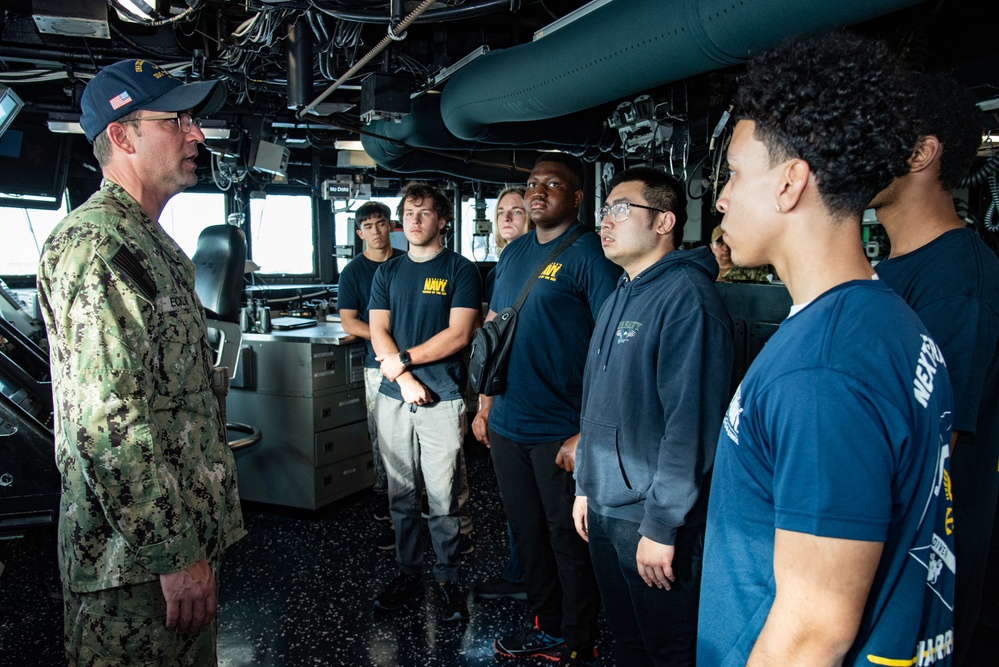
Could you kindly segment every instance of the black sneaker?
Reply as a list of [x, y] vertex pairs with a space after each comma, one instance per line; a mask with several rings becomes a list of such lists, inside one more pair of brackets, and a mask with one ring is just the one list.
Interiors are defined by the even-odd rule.
[[460, 555], [469, 555], [475, 551], [474, 543], [470, 536], [466, 535], [459, 535], [459, 540], [458, 547]]
[[501, 577], [497, 577], [477, 584], [472, 588], [472, 592], [475, 598], [488, 600], [504, 598], [522, 600], [528, 599], [524, 582], [519, 583], [511, 582]]
[[567, 647], [563, 647], [558, 663], [559, 667], [597, 667], [599, 663], [595, 649], [583, 650], [572, 650]]
[[396, 546], [395, 539], [395, 533], [393, 528], [390, 526], [379, 531], [374, 540], [375, 548], [382, 551], [394, 551]]
[[391, 521], [391, 516], [387, 497], [383, 496], [377, 496], [374, 509], [373, 510], [373, 516], [376, 521]]
[[444, 622], [452, 622], [465, 621], [469, 619], [469, 613], [467, 603], [467, 593], [460, 588], [456, 582], [439, 582], [437, 588], [437, 597], [440, 610], [441, 620]]
[[494, 648], [497, 653], [510, 657], [520, 657], [535, 656], [554, 661], [560, 659], [562, 650], [565, 646], [563, 638], [550, 635], [537, 627], [537, 618], [534, 627], [527, 629], [516, 635], [497, 639], [494, 643]]
[[398, 610], [408, 602], [417, 598], [423, 594], [423, 586], [420, 576], [400, 573], [374, 598], [374, 607], [383, 610]]

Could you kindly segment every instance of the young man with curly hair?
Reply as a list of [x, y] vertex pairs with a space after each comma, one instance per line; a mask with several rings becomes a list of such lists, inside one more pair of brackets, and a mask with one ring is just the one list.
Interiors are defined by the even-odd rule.
[[952, 78], [937, 75], [913, 74], [910, 79], [916, 94], [919, 138], [909, 160], [909, 173], [897, 178], [871, 202], [892, 243], [890, 257], [877, 265], [877, 274], [913, 308], [943, 350], [954, 389], [955, 405], [952, 451], [957, 556], [959, 564], [956, 582], [954, 665], [961, 665], [978, 621], [999, 483], [999, 413], [995, 409], [999, 396], [999, 260], [973, 229], [967, 227], [955, 210], [952, 192], [971, 165], [981, 141], [980, 113], [971, 94]]
[[897, 61], [884, 44], [845, 34], [794, 40], [752, 59], [738, 89], [738, 120], [728, 152], [730, 176], [718, 200], [725, 240], [738, 266], [773, 265], [788, 287], [793, 303], [790, 315], [755, 360], [731, 402], [719, 436], [709, 506], [698, 632], [698, 663], [705, 665], [947, 665], [953, 648], [954, 555], [949, 453], [953, 404], [942, 351], [907, 304], [876, 277], [860, 246], [861, 214], [876, 193], [905, 172], [916, 134], [912, 120], [912, 100]]

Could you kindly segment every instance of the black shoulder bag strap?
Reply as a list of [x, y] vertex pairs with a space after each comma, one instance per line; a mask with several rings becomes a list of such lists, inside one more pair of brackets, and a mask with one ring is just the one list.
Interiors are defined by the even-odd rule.
[[533, 274], [533, 278], [529, 279], [512, 308], [518, 312], [522, 306], [533, 286], [539, 278], [541, 273], [545, 268], [551, 262], [567, 248], [570, 246], [588, 230], [581, 225], [561, 241], [558, 245], [537, 267]]

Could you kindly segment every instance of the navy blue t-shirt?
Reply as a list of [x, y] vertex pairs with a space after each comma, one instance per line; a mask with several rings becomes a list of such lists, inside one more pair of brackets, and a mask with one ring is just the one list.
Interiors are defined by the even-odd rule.
[[994, 425], [999, 417], [999, 410], [980, 410], [983, 395], [994, 394], [999, 377], [999, 356], [996, 351], [999, 338], [999, 260], [972, 229], [955, 229], [945, 233], [929, 243], [907, 254], [880, 262], [876, 268], [879, 277], [904, 299], [917, 314], [943, 350], [954, 389], [955, 403], [955, 429], [975, 433], [987, 426], [993, 435], [999, 436], [999, 430]]
[[[719, 438], [709, 503], [697, 646], [699, 664], [725, 667], [744, 666], [765, 622], [775, 596], [773, 564], [775, 528], [826, 537], [885, 543], [854, 644], [846, 655], [845, 665], [904, 664], [928, 650], [937, 664], [948, 664], [953, 645], [954, 574], [952, 500], [949, 470], [949, 444], [953, 408], [950, 384], [942, 353], [909, 307], [881, 281], [852, 281], [833, 288], [787, 319], [754, 361], [729, 406]], [[851, 577], [851, 563], [842, 563], [842, 576]]]
[[[585, 233], [543, 270], [519, 312], [507, 373], [507, 386], [504, 393], [495, 397], [489, 416], [489, 426], [502, 436], [521, 443], [534, 444], [564, 439], [578, 433], [585, 359], [596, 316], [606, 297], [613, 291], [622, 270], [605, 258], [597, 234]], [[515, 303], [531, 273], [579, 223], [574, 223], [562, 236], [540, 245], [534, 229], [506, 246], [495, 269], [495, 282], [489, 310], [497, 312]]]
[[979, 601], [982, 597], [982, 584], [989, 561], [989, 531], [994, 522], [999, 484], [999, 302], [999, 259], [972, 229], [956, 229], [947, 232], [914, 251], [879, 263], [877, 269], [880, 278], [902, 297], [915, 311], [942, 349], [954, 390], [955, 404], [955, 428], [959, 431], [951, 468], [954, 481], [957, 549], [960, 566], [957, 583], [958, 604], [956, 630], [960, 647], [966, 648], [978, 622]]
[[[391, 334], [399, 349], [404, 350], [414, 347], [428, 340], [448, 327], [451, 310], [455, 308], [469, 308], [478, 312], [481, 307], [481, 283], [477, 269], [469, 260], [449, 250], [444, 250], [440, 255], [426, 262], [413, 262], [407, 254], [384, 263], [376, 271], [372, 285], [369, 310], [388, 310], [391, 314]], [[436, 400], [452, 400], [462, 397], [466, 381], [466, 368], [461, 351], [444, 359], [411, 367], [412, 374], [433, 393]], [[401, 401], [402, 395], [398, 384], [383, 378], [379, 392]]]
[[[337, 305], [338, 309], [358, 310], [358, 319], [368, 324], [368, 303], [370, 298], [371, 286], [375, 272], [385, 262], [374, 262], [362, 254], [351, 260], [344, 268], [340, 275], [338, 287]], [[372, 368], [379, 368], [370, 340], [365, 340], [366, 352], [364, 363], [365, 367]], [[392, 247], [392, 259], [405, 253]]]

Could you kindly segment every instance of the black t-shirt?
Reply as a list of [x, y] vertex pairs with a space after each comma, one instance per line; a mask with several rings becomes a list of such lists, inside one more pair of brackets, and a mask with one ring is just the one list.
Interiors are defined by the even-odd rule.
[[[527, 444], [538, 444], [565, 438], [578, 433], [584, 364], [596, 315], [606, 298], [614, 289], [622, 269], [605, 258], [597, 234], [585, 233], [542, 270], [519, 312], [508, 366], [506, 392], [495, 397], [489, 416], [489, 427], [508, 439]], [[513, 305], [535, 269], [575, 227], [577, 222], [557, 238], [541, 245], [534, 229], [505, 247], [496, 268], [490, 310], [496, 312]]]
[[[340, 276], [338, 288], [337, 305], [338, 309], [357, 310], [359, 319], [365, 323], [369, 322], [368, 315], [368, 303], [370, 298], [371, 286], [375, 272], [385, 262], [374, 262], [362, 254], [356, 257], [345, 266]], [[365, 340], [366, 351], [364, 366], [371, 368], [376, 368], [380, 366], [376, 360], [370, 340]], [[402, 255], [403, 251], [393, 248], [392, 258]]]
[[[907, 254], [880, 262], [876, 268], [879, 277], [911, 306], [942, 350], [954, 393], [954, 427], [959, 433], [951, 464], [958, 559], [958, 597], [967, 601], [981, 592], [981, 578], [988, 556], [988, 532], [994, 521], [999, 483], [999, 339], [999, 260], [972, 229], [956, 229], [947, 232], [925, 245]], [[974, 621], [961, 614], [966, 607], [958, 604], [956, 633], [972, 631]]]
[[[376, 272], [372, 283], [369, 310], [388, 310], [391, 314], [391, 334], [399, 349], [405, 350], [419, 345], [448, 327], [451, 310], [455, 308], [469, 308], [478, 312], [481, 306], [481, 283], [477, 269], [469, 260], [449, 250], [444, 250], [440, 255], [426, 262], [413, 262], [407, 254], [384, 263]], [[462, 397], [466, 381], [466, 369], [462, 354], [458, 352], [442, 360], [413, 367], [410, 372], [433, 393], [437, 400], [451, 400]], [[403, 400], [398, 384], [384, 378], [379, 392], [398, 400]]]
[[999, 413], [991, 407], [981, 412], [982, 399], [993, 391], [999, 377], [999, 357], [996, 350], [999, 337], [999, 260], [972, 229], [957, 229], [945, 233], [929, 243], [907, 254], [880, 262], [876, 268], [879, 277], [906, 301], [920, 318], [944, 353], [955, 396], [955, 429], [977, 434], [984, 419], [994, 421]]

